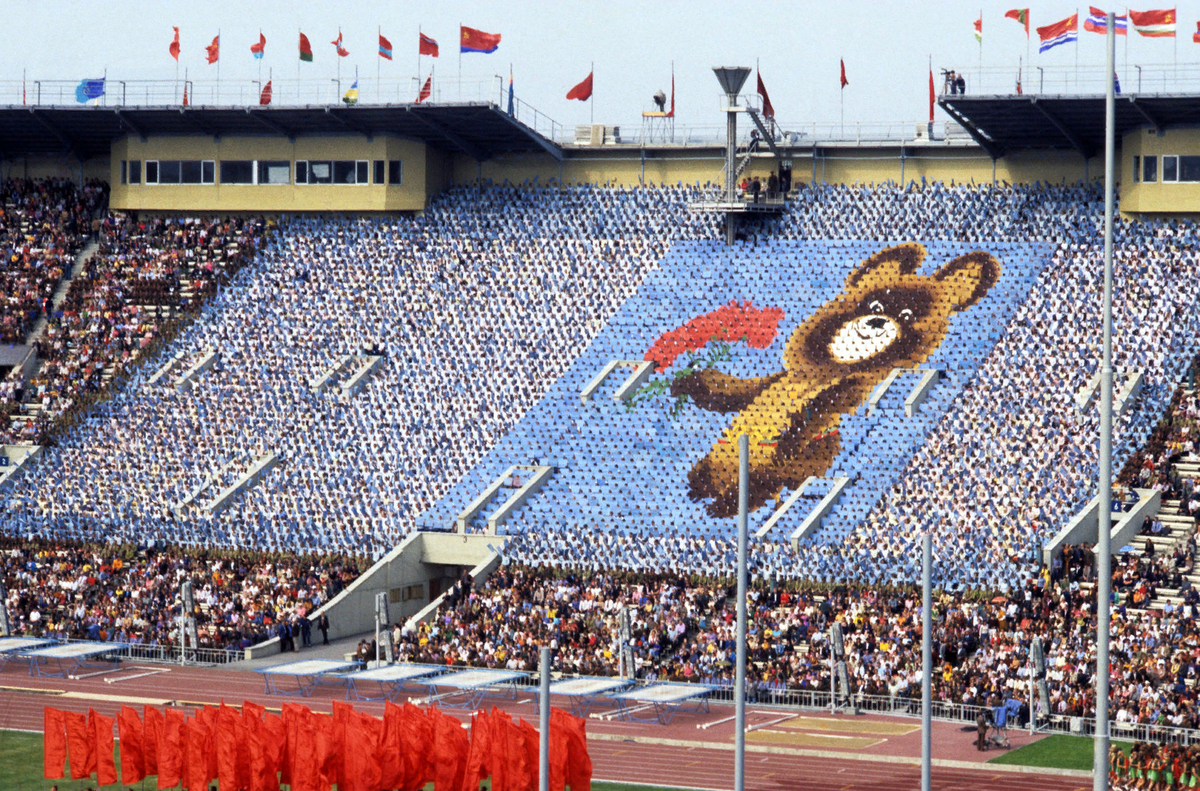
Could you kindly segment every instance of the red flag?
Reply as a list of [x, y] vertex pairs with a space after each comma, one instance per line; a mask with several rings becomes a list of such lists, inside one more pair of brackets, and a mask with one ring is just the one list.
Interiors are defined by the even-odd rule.
[[89, 726], [87, 715], [74, 712], [64, 712], [68, 750], [70, 758], [70, 780], [89, 778], [96, 771], [95, 741], [93, 733]]
[[174, 37], [172, 42], [169, 46], [169, 54], [178, 62], [180, 51], [179, 27], [173, 27]]
[[470, 747], [469, 738], [458, 719], [435, 708], [430, 710], [435, 719], [433, 752], [434, 756], [434, 791], [459, 791], [465, 778]]
[[186, 730], [187, 740], [186, 762], [184, 767], [183, 784], [188, 791], [205, 791], [209, 779], [208, 760], [208, 743], [209, 729], [199, 717], [200, 712], [197, 712], [197, 717], [188, 721]]
[[179, 709], [167, 708], [165, 712], [157, 753], [158, 765], [158, 776], [157, 785], [159, 789], [168, 789], [179, 785], [183, 777], [186, 757], [187, 739], [187, 723], [185, 715]]
[[183, 94], [182, 105], [185, 107], [189, 106], [188, 87], [185, 81]]
[[531, 789], [540, 788], [539, 782], [540, 778], [540, 736], [536, 729], [523, 718], [519, 720], [518, 727], [523, 739], [527, 764], [529, 768], [530, 784]]
[[267, 761], [270, 768], [270, 777], [276, 781], [276, 773], [283, 771], [287, 738], [287, 732], [283, 718], [271, 713], [264, 713], [263, 718], [263, 731], [266, 735], [264, 745], [267, 755]]
[[158, 710], [148, 706], [144, 706], [143, 717], [143, 736], [142, 740], [144, 771], [147, 776], [158, 775], [158, 748], [163, 728], [163, 716]]
[[1193, 35], [1193, 43], [1200, 43], [1200, 22], [1197, 22], [1197, 31]]
[[575, 100], [586, 101], [591, 98], [593, 90], [593, 73], [589, 71], [589, 75], [582, 81], [569, 90], [565, 97], [569, 100]]
[[422, 87], [416, 100], [416, 103], [420, 103], [427, 99], [431, 96], [431, 89], [432, 75], [430, 75]]
[[428, 55], [434, 57], [438, 57], [439, 53], [437, 41], [422, 33], [419, 36], [419, 55]]
[[490, 53], [496, 50], [501, 40], [501, 34], [493, 34], [460, 25], [460, 53], [476, 52], [481, 53]]
[[212, 64], [217, 62], [219, 58], [219, 33], [213, 40], [211, 44], [206, 47], [207, 57], [207, 63]]
[[264, 106], [271, 104], [272, 94], [272, 81], [270, 79], [264, 86], [260, 95], [260, 105]]
[[245, 700], [242, 705], [242, 714], [244, 720], [255, 719], [262, 720], [266, 711], [265, 707], [251, 701]]
[[380, 738], [380, 765], [381, 773], [380, 786], [389, 789], [405, 787], [405, 766], [402, 754], [403, 744], [402, 729], [404, 725], [402, 708], [387, 700], [383, 720], [383, 731]]
[[277, 791], [279, 784], [275, 773], [272, 769], [267, 743], [269, 736], [262, 721], [251, 718], [247, 740], [249, 759], [246, 783], [249, 791], [264, 791], [270, 788], [273, 781], [276, 788], [271, 791]]
[[111, 785], [118, 782], [118, 776], [116, 771], [114, 751], [115, 747], [113, 729], [115, 719], [99, 714], [89, 708], [89, 721], [91, 725], [95, 746], [97, 784], [102, 785]]
[[573, 791], [590, 791], [593, 766], [587, 750], [585, 721], [561, 710], [552, 708], [551, 712], [552, 724], [555, 716], [568, 733], [568, 765], [566, 781]]
[[929, 74], [929, 121], [934, 122], [934, 111], [936, 100], [936, 93], [934, 79], [931, 68]]
[[240, 774], [238, 766], [238, 739], [237, 726], [241, 716], [234, 710], [222, 704], [217, 717], [215, 729], [218, 777], [220, 787], [234, 789], [245, 785], [245, 779]]
[[378, 43], [380, 56], [390, 61], [393, 59], [392, 52], [392, 46], [389, 40], [379, 31], [378, 34]]
[[423, 710], [407, 702], [403, 707], [404, 728], [402, 732], [404, 740], [406, 760], [406, 785], [404, 791], [418, 791], [429, 782], [434, 780], [433, 764], [430, 749], [433, 743], [432, 723]]
[[49, 779], [63, 779], [65, 775], [65, 766], [67, 754], [66, 718], [64, 712], [48, 707], [44, 707], [44, 778]]
[[491, 774], [491, 725], [489, 715], [484, 711], [480, 711], [472, 715], [470, 734], [470, 745], [462, 787], [463, 791], [477, 791], [479, 784]]
[[1176, 31], [1176, 9], [1162, 9], [1141, 12], [1130, 10], [1128, 12], [1129, 21], [1140, 35], [1148, 37], [1175, 37]]
[[761, 78], [761, 74], [757, 74], [757, 93], [761, 96], [763, 105], [763, 115], [768, 118], [773, 118], [775, 113], [766, 90], [765, 85]]
[[250, 50], [256, 59], [260, 59], [264, 56], [266, 42], [265, 37], [260, 30], [260, 37], [258, 42], [250, 47]]
[[675, 115], [675, 81], [673, 71], [672, 72], [672, 81], [671, 104], [671, 108], [667, 116], [673, 118]]
[[1015, 20], [1024, 26], [1025, 31], [1028, 39], [1030, 30], [1029, 21], [1029, 8], [1023, 9], [1013, 9], [1006, 12], [1004, 16]]
[[118, 732], [120, 737], [121, 783], [127, 785], [137, 783], [146, 777], [143, 744], [143, 724], [136, 710], [127, 706], [122, 706], [117, 717]]
[[840, 62], [840, 84], [843, 89], [848, 85], [848, 81], [846, 76], [846, 72], [843, 58]]
[[[368, 715], [352, 712], [343, 719], [345, 731], [342, 755], [344, 763], [343, 770], [346, 782], [337, 784], [340, 791], [371, 791], [381, 788], [380, 741], [383, 723]], [[429, 750], [434, 745], [426, 745]]]
[[338, 38], [330, 43], [335, 46], [338, 57], [347, 57], [350, 53], [342, 46], [343, 40], [343, 36], [339, 28]]
[[346, 752], [348, 748], [347, 729], [350, 725], [350, 720], [357, 716], [351, 704], [336, 700], [332, 702], [333, 716], [333, 726], [331, 730], [334, 754], [331, 758], [331, 773], [329, 777], [332, 782], [336, 782], [340, 791], [343, 785], [347, 791], [357, 791], [361, 786], [360, 777], [350, 778], [345, 765]]
[[313, 55], [310, 42], [306, 35], [301, 32], [299, 35], [299, 57], [301, 61], [312, 62], [313, 58]]
[[982, 14], [974, 23], [974, 34], [978, 42], [982, 43]]

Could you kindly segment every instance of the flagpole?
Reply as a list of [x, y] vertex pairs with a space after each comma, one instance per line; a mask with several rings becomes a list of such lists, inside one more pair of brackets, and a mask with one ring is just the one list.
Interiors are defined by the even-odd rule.
[[[260, 97], [261, 95], [261, 89], [262, 85], [261, 76], [261, 67], [263, 64], [263, 57], [258, 57], [258, 79], [260, 91]], [[260, 30], [260, 41], [262, 37], [261, 27]], [[265, 56], [265, 52], [261, 53], [261, 55]]]
[[421, 57], [420, 44], [422, 40], [421, 37], [423, 33], [419, 25], [419, 40], [417, 60], [416, 79], [416, 86], [419, 91], [421, 85], [420, 80], [420, 69]]
[[459, 98], [461, 99], [462, 94], [461, 75], [461, 63], [462, 47], [461, 43], [462, 39], [462, 24], [460, 20], [460, 44], [458, 58], [458, 70], [459, 92]]
[[1078, 20], [1079, 10], [1077, 6], [1076, 13], [1076, 40], [1075, 63], [1075, 84], [1076, 90], [1078, 93], [1079, 83], [1079, 49]]
[[[336, 70], [337, 93], [341, 94], [340, 71], [340, 67], [341, 57], [340, 53], [335, 50]], [[335, 98], [332, 104], [336, 104], [338, 98], [335, 94]], [[339, 42], [337, 49], [341, 49], [341, 43]], [[339, 27], [339, 40], [341, 37], [341, 31]]]
[[302, 60], [299, 56], [302, 52], [299, 50], [300, 38], [302, 31], [297, 27], [298, 40], [297, 81], [297, 104], [302, 104], [301, 89], [301, 68]]
[[981, 7], [979, 19], [980, 21], [979, 52], [978, 56], [979, 60], [978, 82], [976, 87], [977, 91], [982, 85], [982, 19], [983, 15]]
[[590, 72], [592, 79], [592, 91], [589, 97], [590, 121], [593, 126], [594, 124], [594, 60], [591, 64]]
[[215, 95], [214, 104], [219, 103], [220, 75], [220, 38], [220, 28], [218, 29], [217, 44], [217, 83]]
[[[379, 91], [380, 103], [382, 103], [382, 90], [380, 72], [381, 74], [381, 65], [380, 61], [383, 59], [381, 54], [377, 53], [377, 91]], [[377, 26], [377, 48], [379, 45], [378, 39], [381, 38], [381, 26]]]

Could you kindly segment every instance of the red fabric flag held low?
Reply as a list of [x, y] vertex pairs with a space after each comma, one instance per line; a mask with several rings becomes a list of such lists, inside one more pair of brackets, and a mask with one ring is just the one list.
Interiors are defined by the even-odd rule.
[[405, 787], [405, 763], [402, 755], [403, 743], [402, 731], [403, 725], [403, 709], [390, 701], [386, 701], [383, 721], [383, 731], [380, 738], [380, 768], [381, 774], [380, 787], [392, 789]]
[[762, 100], [762, 105], [763, 115], [768, 118], [773, 118], [775, 113], [760, 73], [756, 75], [757, 79], [757, 92], [760, 96]]
[[593, 72], [589, 72], [589, 75], [582, 81], [573, 87], [566, 95], [567, 100], [575, 100], [586, 101], [591, 98], [593, 91]]
[[237, 726], [241, 718], [237, 711], [222, 704], [218, 712], [215, 733], [216, 737], [217, 773], [220, 787], [233, 789], [245, 785], [245, 779], [240, 774], [238, 764], [238, 739]]
[[538, 789], [540, 780], [540, 736], [537, 730], [523, 718], [519, 720], [518, 727], [523, 739], [526, 761], [529, 768], [530, 789]]
[[118, 732], [120, 739], [121, 773], [121, 784], [130, 785], [140, 782], [145, 776], [143, 741], [143, 724], [136, 710], [127, 706], [122, 706], [117, 717]]
[[556, 716], [561, 726], [566, 730], [568, 738], [568, 764], [566, 781], [573, 791], [590, 791], [593, 766], [587, 749], [585, 721], [559, 709], [551, 708], [552, 730]]
[[70, 780], [89, 778], [95, 770], [95, 742], [89, 726], [87, 715], [74, 712], [64, 712], [66, 724], [66, 732], [70, 763]]
[[183, 777], [186, 757], [187, 724], [185, 715], [178, 709], [168, 708], [165, 712], [157, 754], [158, 770], [157, 789], [169, 789], [179, 785]]
[[187, 743], [186, 762], [183, 775], [183, 787], [189, 791], [206, 791], [208, 779], [208, 764], [207, 745], [209, 732], [207, 726], [198, 718], [187, 721]]
[[143, 736], [142, 740], [143, 758], [143, 769], [146, 776], [158, 775], [158, 748], [163, 727], [163, 718], [161, 713], [152, 707], [145, 705], [143, 713]]
[[63, 779], [65, 775], [65, 766], [67, 754], [66, 719], [63, 712], [49, 707], [44, 707], [44, 778], [49, 779]]
[[434, 719], [434, 791], [459, 791], [464, 781], [470, 747], [469, 738], [458, 719], [435, 708], [430, 711]]
[[102, 785], [111, 785], [118, 782], [118, 776], [116, 771], [114, 751], [115, 746], [113, 730], [115, 722], [114, 718], [101, 715], [89, 709], [89, 719], [93, 728], [93, 735], [95, 742], [97, 784]]

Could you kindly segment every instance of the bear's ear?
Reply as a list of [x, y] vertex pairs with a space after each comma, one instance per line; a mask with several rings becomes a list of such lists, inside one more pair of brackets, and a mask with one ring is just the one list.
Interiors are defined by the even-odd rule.
[[906, 243], [879, 251], [866, 260], [847, 277], [846, 290], [857, 287], [868, 275], [885, 280], [916, 272], [925, 257], [925, 247], [916, 243]]
[[975, 251], [956, 258], [939, 269], [932, 277], [939, 282], [941, 295], [954, 305], [959, 312], [978, 302], [998, 280], [1001, 269], [999, 262], [989, 253], [982, 251]]

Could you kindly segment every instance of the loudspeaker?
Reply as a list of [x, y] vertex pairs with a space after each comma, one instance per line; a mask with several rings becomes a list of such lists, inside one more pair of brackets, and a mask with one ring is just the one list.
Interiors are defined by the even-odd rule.
[[1045, 679], [1039, 679], [1037, 682], [1037, 691], [1040, 704], [1040, 710], [1043, 715], [1050, 715], [1050, 699], [1048, 685]]
[[190, 579], [183, 582], [181, 588], [181, 597], [185, 614], [190, 617], [194, 613], [195, 607], [195, 601], [193, 591], [193, 584]]
[[1030, 650], [1030, 654], [1032, 665], [1032, 671], [1035, 678], [1039, 679], [1044, 678], [1046, 671], [1044, 654], [1042, 642], [1040, 637], [1033, 637], [1031, 641]]
[[381, 629], [380, 636], [380, 642], [384, 659], [388, 664], [392, 664], [395, 660], [391, 629], [385, 626]]
[[846, 664], [844, 661], [838, 661], [835, 666], [835, 672], [837, 685], [836, 690], [836, 699], [848, 701], [850, 697], [850, 684]]
[[386, 592], [381, 591], [376, 594], [375, 603], [376, 615], [381, 625], [385, 627], [390, 623], [388, 609], [388, 596]]
[[6, 637], [12, 635], [12, 630], [6, 603], [7, 599], [7, 592], [4, 586], [0, 584], [0, 637]]
[[843, 632], [840, 624], [835, 622], [830, 629], [830, 636], [834, 659], [839, 659], [845, 656]]

